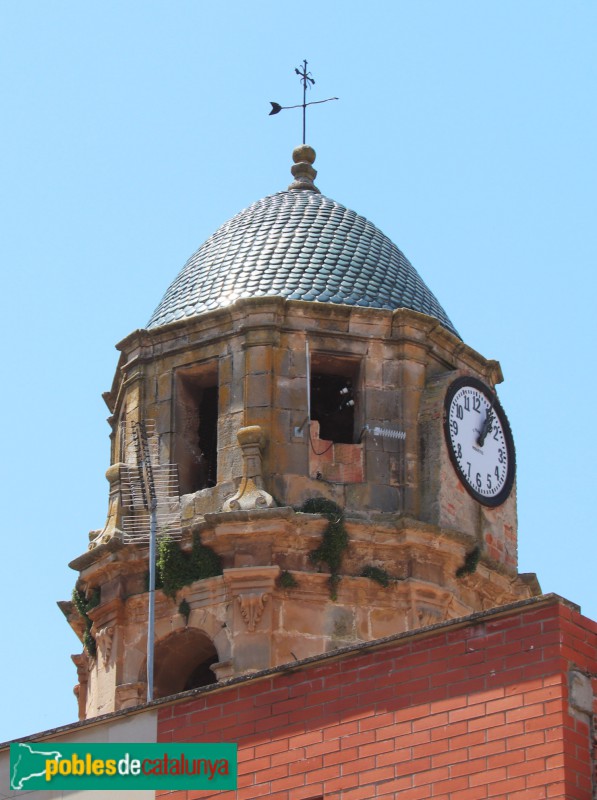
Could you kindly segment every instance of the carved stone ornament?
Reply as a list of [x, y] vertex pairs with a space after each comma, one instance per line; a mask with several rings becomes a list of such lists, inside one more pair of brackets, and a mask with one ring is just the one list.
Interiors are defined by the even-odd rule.
[[146, 684], [143, 682], [125, 684], [117, 685], [115, 693], [115, 704], [116, 710], [131, 708], [144, 702], [146, 691]]
[[83, 654], [76, 654], [71, 657], [77, 669], [77, 677], [79, 682], [74, 688], [74, 693], [77, 699], [78, 707], [78, 715], [80, 721], [86, 718], [86, 707], [88, 691], [89, 673], [89, 663], [87, 657]]
[[248, 628], [249, 632], [254, 632], [263, 614], [264, 608], [269, 595], [267, 593], [255, 592], [240, 595], [236, 595], [240, 608], [241, 615]]
[[121, 470], [122, 464], [117, 463], [111, 465], [106, 472], [106, 478], [110, 484], [109, 495], [109, 505], [106, 523], [103, 529], [99, 530], [90, 531], [89, 535], [90, 541], [87, 549], [92, 550], [101, 544], [105, 544], [111, 540], [114, 536], [119, 534], [122, 523], [122, 503]]
[[264, 438], [261, 426], [254, 425], [239, 429], [237, 436], [239, 444], [242, 450], [243, 462], [243, 476], [238, 491], [223, 504], [223, 511], [247, 510], [273, 507], [275, 503], [271, 495], [265, 491], [262, 474], [262, 465], [261, 450]]
[[421, 627], [425, 627], [437, 624], [443, 621], [445, 614], [442, 614], [439, 610], [426, 608], [428, 609], [418, 609], [417, 616]]
[[113, 625], [108, 625], [101, 628], [96, 634], [96, 641], [102, 660], [104, 667], [107, 667], [109, 662], [114, 638], [115, 628]]

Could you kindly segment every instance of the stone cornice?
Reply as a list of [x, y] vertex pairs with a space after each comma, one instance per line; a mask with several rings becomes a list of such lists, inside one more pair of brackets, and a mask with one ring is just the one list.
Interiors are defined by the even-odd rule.
[[[417, 629], [370, 641], [342, 647], [330, 653], [321, 654], [245, 675], [232, 678], [220, 683], [182, 692], [175, 697], [170, 696], [139, 705], [133, 709], [124, 709], [22, 737], [12, 741], [43, 741], [51, 739], [57, 739], [74, 731], [95, 727], [104, 723], [134, 714], [152, 712], [160, 707], [187, 702], [191, 698], [205, 694], [225, 692], [230, 687], [252, 682], [256, 683], [269, 678], [309, 667], [338, 660], [354, 654], [372, 652], [390, 647], [398, 643], [431, 637], [443, 631], [454, 631], [518, 614], [525, 610], [538, 609], [550, 606], [562, 606], [580, 614], [580, 606], [554, 593], [550, 593], [438, 623]], [[7, 750], [11, 742], [2, 742], [0, 746], [0, 751]]]
[[275, 330], [282, 332], [303, 332], [315, 337], [325, 337], [326, 332], [337, 337], [346, 337], [352, 340], [378, 338], [388, 342], [417, 345], [446, 364], [446, 368], [463, 368], [471, 371], [493, 384], [503, 381], [503, 377], [499, 363], [485, 358], [444, 327], [434, 318], [409, 309], [390, 310], [288, 300], [278, 297], [242, 298], [226, 309], [219, 309], [151, 330], [138, 329], [117, 344], [122, 353], [117, 372], [107, 400], [111, 412], [117, 406], [121, 383], [135, 366], [140, 367], [163, 356], [187, 352], [207, 342], [214, 343], [233, 337], [245, 338], [249, 331], [260, 329], [271, 331], [266, 338]]

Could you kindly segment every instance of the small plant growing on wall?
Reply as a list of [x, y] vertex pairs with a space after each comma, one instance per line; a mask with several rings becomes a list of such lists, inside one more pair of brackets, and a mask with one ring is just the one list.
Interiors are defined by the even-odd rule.
[[100, 592], [99, 588], [94, 588], [88, 599], [83, 591], [76, 587], [72, 591], [72, 600], [76, 609], [84, 621], [85, 627], [82, 638], [83, 645], [87, 653], [92, 657], [96, 657], [97, 648], [95, 639], [91, 633], [92, 621], [88, 614], [89, 611], [99, 605], [100, 599]]
[[309, 553], [309, 560], [315, 564], [325, 563], [330, 571], [329, 585], [330, 589], [330, 596], [332, 600], [337, 600], [337, 588], [341, 578], [340, 571], [343, 557], [349, 542], [344, 520], [344, 511], [332, 501], [320, 497], [308, 499], [300, 509], [303, 513], [320, 514], [328, 518], [328, 525], [323, 534], [320, 546]]
[[158, 546], [157, 571], [162, 589], [166, 595], [173, 598], [178, 590], [196, 581], [222, 574], [222, 565], [220, 557], [209, 547], [202, 544], [198, 533], [194, 533], [191, 553], [183, 551], [176, 541], [167, 537], [160, 540]]
[[456, 577], [461, 577], [468, 574], [473, 574], [476, 570], [480, 559], [481, 553], [480, 547], [476, 546], [473, 550], [466, 554], [463, 565], [456, 570]]
[[294, 576], [293, 576], [291, 572], [285, 570], [281, 572], [281, 573], [278, 579], [278, 583], [281, 588], [289, 590], [297, 587], [298, 583]]
[[361, 577], [368, 578], [384, 587], [388, 587], [392, 579], [388, 573], [384, 569], [371, 565], [366, 565], [361, 572]]
[[188, 625], [189, 617], [191, 612], [191, 608], [188, 602], [184, 598], [180, 603], [178, 607], [179, 612], [185, 619], [185, 624]]

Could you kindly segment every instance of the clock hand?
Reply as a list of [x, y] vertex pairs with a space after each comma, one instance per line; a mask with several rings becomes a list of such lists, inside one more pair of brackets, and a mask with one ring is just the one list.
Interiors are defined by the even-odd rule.
[[492, 408], [490, 407], [487, 412], [486, 418], [483, 425], [482, 429], [477, 440], [478, 445], [482, 447], [486, 438], [488, 433], [492, 430], [493, 426], [493, 420], [494, 416]]

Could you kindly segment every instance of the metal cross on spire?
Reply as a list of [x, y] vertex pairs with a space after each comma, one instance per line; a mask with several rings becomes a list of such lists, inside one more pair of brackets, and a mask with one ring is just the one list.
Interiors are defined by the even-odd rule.
[[303, 103], [291, 106], [281, 106], [280, 104], [270, 101], [272, 108], [268, 115], [273, 115], [278, 113], [282, 110], [296, 108], [302, 108], [303, 112], [303, 127], [302, 132], [303, 134], [302, 143], [306, 145], [306, 107], [310, 105], [323, 103], [338, 99], [337, 97], [333, 97], [322, 100], [306, 102], [306, 97], [307, 89], [314, 85], [315, 81], [311, 74], [307, 69], [307, 62], [305, 59], [302, 64], [301, 68], [295, 68], [295, 73], [298, 75], [303, 86]]

